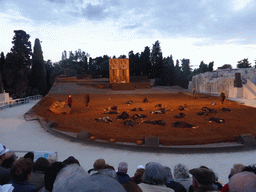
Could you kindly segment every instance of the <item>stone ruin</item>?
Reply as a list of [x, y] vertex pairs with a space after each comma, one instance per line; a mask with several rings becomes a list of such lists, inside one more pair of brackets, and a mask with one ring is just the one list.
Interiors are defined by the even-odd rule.
[[197, 92], [200, 93], [215, 94], [219, 95], [224, 89], [228, 97], [235, 98], [241, 98], [252, 99], [256, 98], [256, 85], [255, 87], [256, 79], [256, 68], [241, 68], [239, 69], [219, 69], [215, 71], [211, 72], [202, 73], [192, 77], [192, 81], [189, 82], [188, 89], [192, 92], [193, 88], [196, 88]]

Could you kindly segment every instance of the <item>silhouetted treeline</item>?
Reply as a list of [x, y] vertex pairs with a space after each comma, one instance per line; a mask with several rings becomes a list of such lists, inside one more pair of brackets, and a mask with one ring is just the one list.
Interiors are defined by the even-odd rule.
[[[49, 91], [54, 82], [56, 77], [64, 73], [67, 68], [71, 76], [77, 76], [82, 77], [90, 75], [94, 78], [109, 78], [109, 60], [111, 57], [107, 55], [91, 58], [89, 54], [79, 49], [74, 52], [70, 51], [63, 51], [61, 60], [52, 64], [51, 60], [44, 61], [43, 57], [43, 53], [39, 39], [35, 39], [34, 47], [32, 52], [31, 44], [29, 40], [30, 36], [29, 34], [22, 30], [16, 30], [13, 38], [11, 52], [4, 56], [3, 52], [1, 53], [0, 64], [0, 94], [4, 90], [9, 93], [11, 97], [18, 98], [37, 94], [46, 95]], [[174, 61], [172, 55], [164, 58], [161, 49], [160, 42], [157, 40], [152, 46], [152, 48], [146, 46], [144, 50], [140, 53], [135, 53], [132, 51], [128, 52], [130, 76], [146, 76], [150, 79], [156, 79], [156, 85], [165, 85], [167, 86], [178, 85], [186, 89], [193, 75], [209, 71], [213, 71], [214, 62], [210, 62], [208, 65], [201, 61], [199, 68], [192, 70], [190, 66], [190, 60], [183, 58], [184, 59]], [[252, 66], [247, 59], [239, 60], [237, 67], [243, 68]], [[127, 55], [121, 55], [117, 58], [127, 58]]]

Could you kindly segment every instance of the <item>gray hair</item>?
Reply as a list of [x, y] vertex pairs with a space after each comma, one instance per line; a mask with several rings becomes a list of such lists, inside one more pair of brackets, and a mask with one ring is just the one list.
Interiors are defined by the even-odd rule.
[[115, 179], [116, 181], [117, 179], [117, 175], [115, 170], [111, 169], [104, 169], [99, 172], [102, 174], [108, 176]]
[[128, 169], [128, 164], [125, 162], [120, 162], [118, 166], [118, 171], [121, 172], [126, 172]]
[[150, 162], [146, 164], [144, 172], [142, 178], [142, 182], [145, 183], [155, 185], [161, 185], [166, 183], [167, 177], [166, 171], [162, 165], [158, 163], [154, 162]]
[[256, 174], [253, 174], [255, 173], [244, 171], [246, 172], [241, 172], [236, 174], [231, 177], [228, 184], [229, 186], [229, 191], [232, 192], [255, 192], [256, 190]]
[[189, 170], [188, 169], [185, 165], [181, 164], [177, 164], [174, 168], [174, 172], [173, 174], [175, 179], [180, 178], [190, 178], [189, 174]]

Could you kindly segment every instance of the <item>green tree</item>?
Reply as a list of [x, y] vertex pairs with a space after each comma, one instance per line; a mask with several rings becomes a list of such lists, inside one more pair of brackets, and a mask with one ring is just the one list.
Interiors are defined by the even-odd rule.
[[175, 85], [175, 69], [174, 62], [171, 54], [170, 56], [167, 56], [169, 57], [163, 59], [164, 71], [166, 72], [161, 76], [163, 84], [168, 86]]
[[[31, 71], [32, 71], [31, 77], [32, 83], [33, 81], [32, 87], [34, 91], [33, 94], [37, 94], [35, 93], [38, 92], [38, 94], [43, 95], [43, 96], [47, 94], [48, 89], [47, 88], [47, 74], [44, 61], [43, 58], [43, 54], [41, 46], [40, 41], [37, 37], [35, 40], [33, 55], [32, 58], [32, 67]], [[36, 90], [38, 91], [35, 91]]]
[[150, 54], [150, 49], [147, 45], [144, 50], [141, 54], [140, 61], [141, 61], [142, 75], [144, 76], [148, 76], [148, 78], [151, 70]]
[[26, 95], [26, 91], [28, 90], [28, 74], [30, 69], [31, 63], [31, 57], [32, 53], [31, 46], [31, 42], [29, 41], [30, 35], [25, 32], [26, 31], [20, 30], [15, 30], [14, 32], [15, 34], [12, 43], [14, 44], [12, 48], [11, 47], [11, 52], [7, 54], [5, 63], [4, 67], [3, 76], [5, 90], [9, 93], [11, 97], [16, 98], [20, 98]]
[[163, 73], [163, 66], [162, 53], [160, 45], [160, 42], [157, 40], [153, 46], [151, 54], [151, 58], [152, 70], [153, 78], [160, 78], [162, 73]]
[[213, 71], [214, 61], [213, 61], [209, 63], [209, 71], [213, 72], [211, 71]]
[[251, 63], [249, 63], [248, 58], [245, 58], [245, 59], [238, 61], [237, 68], [251, 68]]
[[191, 77], [191, 69], [189, 63], [190, 65], [190, 60], [188, 59], [184, 59], [180, 60], [182, 61], [182, 78], [180, 83], [182, 84], [180, 84], [183, 88], [187, 88], [188, 87], [189, 79], [190, 81], [189, 77]]

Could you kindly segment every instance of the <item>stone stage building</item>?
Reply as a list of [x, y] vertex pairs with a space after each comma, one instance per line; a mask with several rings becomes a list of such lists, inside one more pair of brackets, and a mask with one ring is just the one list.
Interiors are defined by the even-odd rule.
[[227, 96], [231, 98], [256, 99], [256, 68], [241, 68], [239, 69], [219, 69], [215, 71], [211, 72], [202, 73], [192, 77], [192, 81], [190, 81], [188, 89], [191, 91], [195, 87], [198, 93], [206, 93], [210, 94], [219, 95], [223, 90], [226, 92]]

